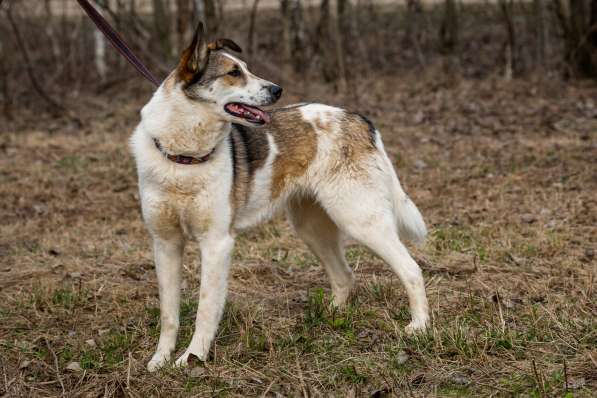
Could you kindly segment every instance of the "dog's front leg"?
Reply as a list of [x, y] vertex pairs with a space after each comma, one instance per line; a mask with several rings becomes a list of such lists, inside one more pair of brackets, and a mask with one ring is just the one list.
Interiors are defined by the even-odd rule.
[[233, 238], [225, 233], [218, 236], [204, 239], [200, 244], [202, 262], [201, 267], [200, 297], [196, 319], [195, 330], [190, 345], [176, 362], [176, 366], [186, 366], [188, 358], [191, 354], [203, 361], [207, 359], [210, 347], [216, 333], [224, 309], [227, 292], [228, 279], [232, 249], [234, 244]]
[[149, 371], [154, 371], [161, 367], [168, 361], [175, 347], [177, 335], [179, 327], [179, 315], [183, 242], [182, 238], [169, 240], [168, 241], [155, 237], [154, 240], [154, 253], [156, 272], [159, 286], [160, 308], [160, 335], [158, 345], [155, 353], [147, 366]]

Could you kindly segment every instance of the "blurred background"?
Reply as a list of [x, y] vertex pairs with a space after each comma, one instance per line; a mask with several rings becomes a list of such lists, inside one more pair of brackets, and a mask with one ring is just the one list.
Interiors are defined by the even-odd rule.
[[[365, 95], [359, 83], [371, 79], [393, 78], [410, 73], [409, 78], [420, 79], [424, 77], [448, 83], [460, 78], [475, 79], [498, 76], [508, 80], [515, 78], [552, 80], [597, 78], [597, 0], [500, 0], [494, 1], [444, 0], [168, 0], [97, 0], [92, 2], [121, 34], [154, 73], [162, 78], [171, 70], [198, 20], [206, 21], [210, 37], [222, 36], [231, 38], [240, 44], [252, 69], [285, 86], [301, 97], [309, 97], [314, 84], [357, 102]], [[76, 106], [79, 96], [112, 96], [115, 89], [122, 90], [132, 79], [135, 87], [143, 84], [133, 70], [95, 28], [74, 0], [6, 0], [2, 6], [0, 22], [0, 93], [2, 117], [12, 120], [16, 108], [25, 105], [33, 108], [59, 115]]]

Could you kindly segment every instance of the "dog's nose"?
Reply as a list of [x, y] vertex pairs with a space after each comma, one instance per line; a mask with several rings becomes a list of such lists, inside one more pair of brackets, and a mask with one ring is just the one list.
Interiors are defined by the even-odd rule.
[[273, 85], [269, 87], [269, 89], [270, 93], [275, 100], [278, 100], [281, 96], [283, 91], [282, 87], [275, 85]]

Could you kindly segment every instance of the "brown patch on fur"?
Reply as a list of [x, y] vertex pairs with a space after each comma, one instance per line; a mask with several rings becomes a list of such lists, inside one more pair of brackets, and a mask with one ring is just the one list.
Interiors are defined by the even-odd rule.
[[191, 60], [193, 56], [193, 50], [190, 48], [186, 48], [183, 52], [177, 68], [177, 77], [179, 80], [187, 83], [193, 80], [197, 71], [197, 70], [191, 67], [192, 63]]
[[164, 200], [153, 204], [144, 213], [146, 217], [145, 221], [151, 233], [165, 240], [180, 238], [184, 236], [191, 239], [206, 232], [209, 228], [212, 222], [207, 212], [201, 208], [201, 203], [196, 203], [196, 193], [182, 192], [174, 187], [170, 187], [163, 193], [167, 193]]
[[205, 38], [204, 24], [200, 22], [198, 25], [193, 37], [191, 44], [183, 51], [176, 70], [178, 79], [188, 84], [196, 80], [198, 76], [202, 75], [208, 61], [209, 55], [209, 50]]
[[279, 152], [273, 163], [271, 194], [272, 199], [278, 198], [287, 186], [294, 180], [303, 175], [314, 158], [317, 151], [317, 139], [313, 125], [303, 119], [300, 110], [294, 109], [280, 109], [273, 112], [271, 121], [262, 128], [253, 128], [234, 125], [230, 138], [232, 160], [234, 169], [234, 186], [231, 200], [235, 209], [242, 208], [248, 200], [252, 190], [253, 178], [257, 170], [263, 167], [269, 153], [269, 143], [266, 135], [270, 133]]
[[145, 212], [145, 221], [147, 226], [151, 233], [163, 239], [170, 239], [176, 236], [180, 236], [182, 233], [179, 215], [175, 208], [171, 205], [165, 202], [161, 202], [153, 205]]
[[255, 172], [263, 166], [269, 153], [269, 144], [265, 133], [260, 129], [252, 129], [239, 125], [234, 125], [230, 137], [231, 152], [233, 165], [234, 176], [233, 191], [232, 195], [233, 207], [235, 210], [243, 206], [248, 201], [252, 186], [252, 182]]
[[221, 79], [222, 83], [231, 86], [235, 86], [242, 87], [247, 84], [247, 76], [243, 73], [239, 76], [232, 76], [227, 73], [235, 69], [236, 63], [231, 59], [227, 57], [221, 56], [216, 58], [217, 66], [216, 70], [219, 75], [217, 76], [222, 76]]
[[317, 151], [317, 138], [312, 124], [304, 120], [299, 109], [282, 109], [272, 113], [272, 120], [263, 128], [272, 135], [277, 146], [279, 152], [274, 162], [273, 167], [272, 185], [271, 187], [273, 199], [277, 198], [289, 184], [295, 179], [303, 175], [314, 158]]
[[340, 120], [340, 131], [341, 131], [339, 144], [341, 149], [342, 158], [341, 162], [348, 164], [356, 164], [358, 160], [376, 150], [374, 138], [371, 134], [376, 134], [370, 122], [359, 114], [346, 112]]
[[[177, 76], [178, 80], [190, 85], [199, 81], [204, 80], [210, 64], [216, 59], [215, 66], [222, 66], [225, 62], [222, 57], [212, 57], [211, 54], [217, 54], [221, 49], [228, 48], [238, 52], [242, 51], [240, 47], [233, 41], [229, 39], [223, 38], [218, 39], [208, 44], [206, 42], [204, 25], [200, 22], [197, 27], [190, 45], [182, 52], [177, 69]], [[233, 61], [229, 60], [228, 61], [233, 64]]]
[[243, 74], [237, 77], [229, 75], [227, 74], [234, 69], [237, 63], [232, 59], [225, 55], [227, 53], [220, 51], [216, 51], [209, 54], [209, 59], [199, 78], [196, 77], [186, 84], [185, 91], [189, 96], [193, 97], [193, 90], [195, 83], [202, 85], [208, 85], [217, 79], [230, 86], [244, 86], [248, 78]]

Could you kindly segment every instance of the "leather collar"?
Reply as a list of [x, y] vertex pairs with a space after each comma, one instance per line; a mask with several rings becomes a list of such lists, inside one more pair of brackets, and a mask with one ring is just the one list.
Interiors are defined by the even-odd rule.
[[207, 154], [203, 156], [198, 158], [189, 156], [181, 155], [176, 155], [168, 154], [163, 148], [157, 139], [153, 138], [154, 143], [157, 149], [169, 160], [179, 164], [190, 165], [203, 163], [207, 161], [213, 153], [215, 151], [215, 147]]

